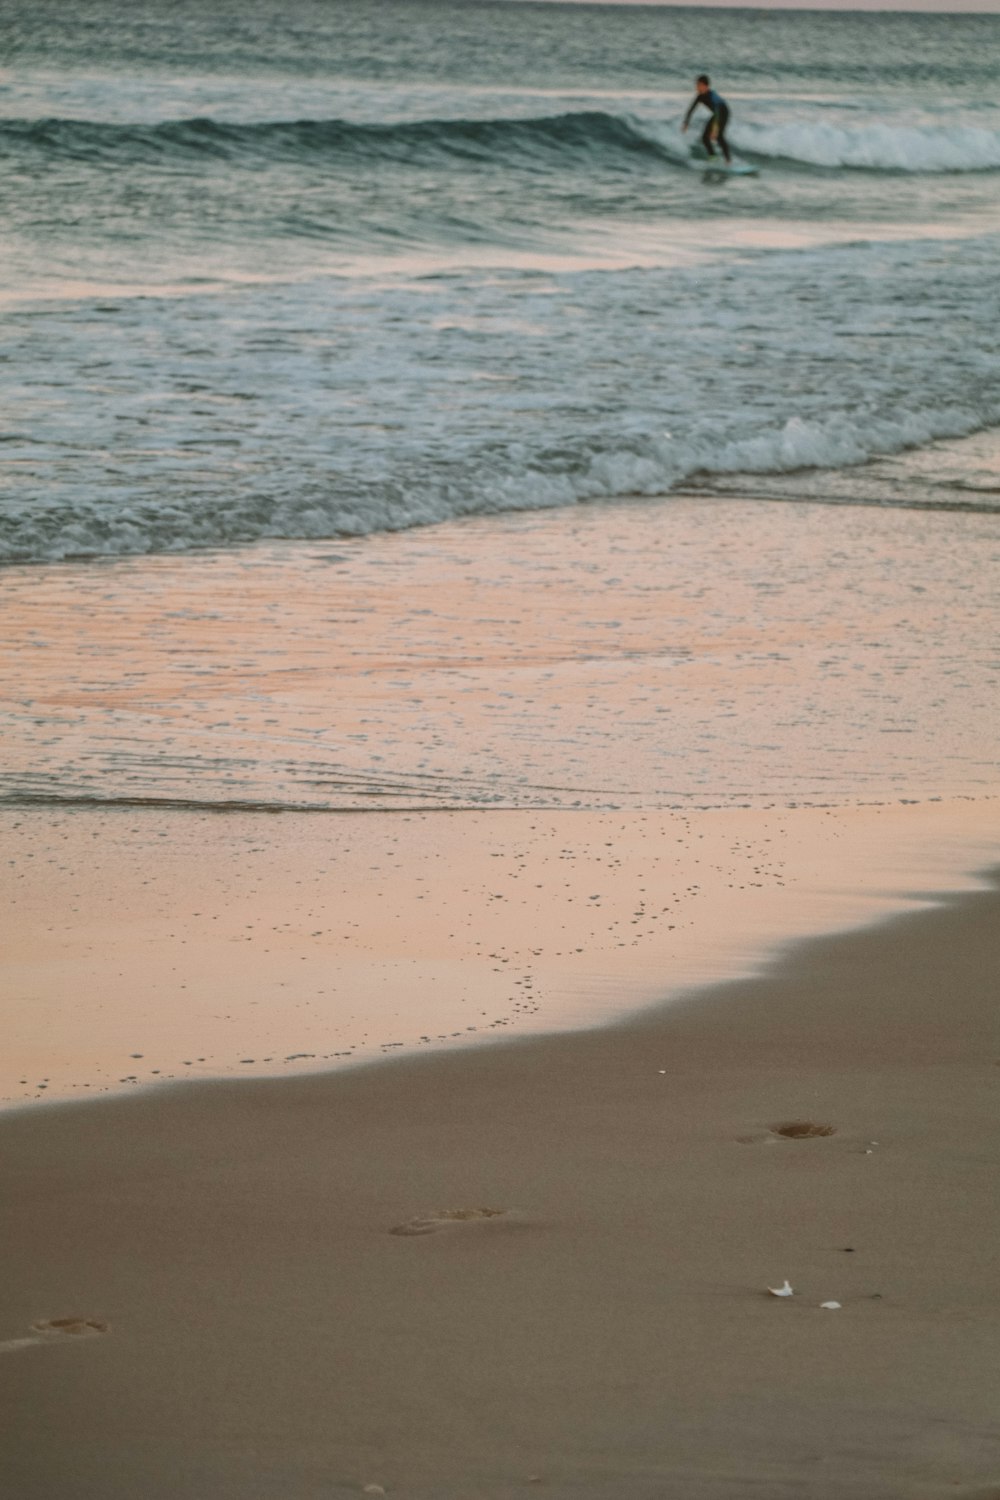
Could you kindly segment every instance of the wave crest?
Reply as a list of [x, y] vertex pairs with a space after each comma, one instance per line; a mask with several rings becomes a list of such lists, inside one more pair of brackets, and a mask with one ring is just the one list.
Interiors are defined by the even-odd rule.
[[155, 162], [177, 157], [215, 157], [232, 161], [247, 158], [289, 160], [314, 156], [415, 162], [445, 156], [475, 161], [519, 159], [520, 164], [549, 157], [605, 151], [636, 154], [662, 154], [662, 145], [625, 117], [594, 111], [525, 118], [441, 119], [380, 123], [358, 123], [337, 118], [233, 123], [203, 117], [146, 124], [122, 124], [58, 118], [0, 121], [0, 155], [28, 149], [63, 158], [105, 160], [113, 156], [125, 162]]
[[758, 159], [793, 163], [799, 166], [907, 173], [971, 172], [1000, 169], [1000, 132], [978, 127], [950, 126], [942, 129], [877, 123], [848, 128], [823, 123], [767, 125], [747, 123], [731, 132], [737, 148]]

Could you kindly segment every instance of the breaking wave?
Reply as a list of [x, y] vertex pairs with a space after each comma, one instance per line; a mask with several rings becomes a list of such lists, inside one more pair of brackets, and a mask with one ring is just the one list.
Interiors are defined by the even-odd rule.
[[[669, 164], [687, 163], [687, 150], [674, 127], [599, 110], [522, 118], [438, 119], [370, 124], [337, 119], [309, 119], [240, 123], [198, 118], [143, 124], [121, 124], [62, 118], [0, 121], [0, 160], [29, 154], [101, 164], [150, 164], [218, 159], [237, 165], [314, 160], [318, 156], [344, 163], [382, 161], [419, 164], [445, 159], [513, 165], [544, 170], [579, 160], [657, 157]], [[760, 160], [809, 167], [921, 173], [1000, 170], [1000, 131], [966, 126], [935, 128], [876, 122], [851, 129], [822, 123], [767, 125], [738, 122], [731, 133], [737, 148]]]
[[[0, 516], [0, 562], [11, 563], [205, 549], [270, 539], [307, 540], [402, 530], [461, 517], [560, 507], [627, 496], [662, 496], [718, 475], [741, 474], [763, 475], [861, 464], [875, 456], [896, 453], [940, 439], [962, 437], [1000, 421], [1000, 402], [987, 413], [960, 408], [865, 417], [837, 411], [822, 419], [793, 418], [773, 430], [731, 439], [696, 436], [635, 442], [594, 454], [582, 441], [576, 459], [555, 472], [540, 460], [501, 472], [487, 462], [464, 472], [375, 485], [333, 481], [327, 495], [293, 493], [269, 498], [232, 495], [211, 506], [133, 498], [111, 512], [99, 502], [49, 505], [40, 511]], [[955, 493], [924, 500], [924, 505], [1000, 513], [1000, 498], [976, 491], [974, 502]]]

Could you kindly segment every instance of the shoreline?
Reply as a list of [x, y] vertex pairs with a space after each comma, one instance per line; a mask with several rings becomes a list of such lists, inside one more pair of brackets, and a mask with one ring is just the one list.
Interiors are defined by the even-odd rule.
[[[732, 1500], [752, 1492], [837, 1497], [989, 1496], [1000, 1456], [989, 1392], [1000, 1344], [991, 1261], [981, 1253], [1000, 1230], [992, 1179], [999, 1140], [994, 980], [1000, 891], [995, 870], [989, 886], [851, 933], [797, 942], [755, 978], [731, 981], [617, 1026], [292, 1079], [225, 1081], [0, 1116], [6, 1193], [23, 1209], [9, 1224], [0, 1367], [16, 1417], [4, 1446], [19, 1498], [163, 1497], [353, 1494], [372, 1484], [405, 1497], [564, 1495]], [[48, 1347], [13, 1347], [39, 1318], [107, 1322], [108, 1333], [33, 1336]], [[827, 1137], [782, 1140], [770, 1127], [798, 1119], [835, 1130]], [[799, 1295], [786, 1305], [765, 1293], [788, 1276]]]

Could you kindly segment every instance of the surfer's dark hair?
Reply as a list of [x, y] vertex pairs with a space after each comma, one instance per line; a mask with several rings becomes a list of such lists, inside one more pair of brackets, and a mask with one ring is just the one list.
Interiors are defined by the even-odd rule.
[[708, 75], [703, 73], [704, 74], [699, 75], [696, 81], [699, 84], [703, 84], [710, 87], [710, 79]]

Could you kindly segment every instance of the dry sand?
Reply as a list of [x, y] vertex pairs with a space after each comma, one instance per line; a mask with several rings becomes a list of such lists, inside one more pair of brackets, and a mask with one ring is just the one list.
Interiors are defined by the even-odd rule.
[[[2, 1302], [5, 1492], [18, 1500], [301, 1500], [363, 1492], [470, 1500], [531, 1495], [668, 1498], [1000, 1496], [998, 1198], [997, 890], [989, 889], [853, 934], [807, 941], [764, 973], [604, 1031], [384, 1062], [334, 1076], [179, 1086], [133, 1097], [10, 1112], [0, 1120], [7, 1241]], [[785, 1140], [773, 1128], [791, 1120], [833, 1127], [827, 1136]], [[61, 1317], [93, 1321], [74, 1330], [31, 1327]], [[780, 1301], [764, 1291], [788, 1278], [797, 1295]]]

